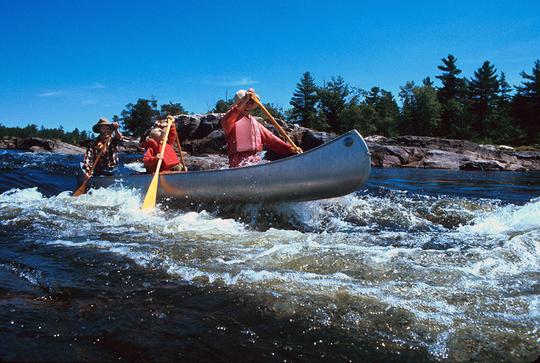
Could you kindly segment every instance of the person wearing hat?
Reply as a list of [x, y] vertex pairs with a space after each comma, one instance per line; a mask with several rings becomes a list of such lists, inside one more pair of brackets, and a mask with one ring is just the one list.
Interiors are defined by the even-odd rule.
[[301, 149], [296, 148], [280, 139], [256, 120], [256, 118], [248, 113], [258, 107], [250, 96], [256, 95], [253, 89], [246, 90], [238, 90], [235, 96], [235, 102], [231, 108], [223, 117], [221, 122], [227, 141], [227, 149], [229, 160], [229, 167], [235, 167], [244, 166], [258, 163], [262, 161], [260, 154], [264, 147], [281, 155], [288, 156], [301, 152]]
[[123, 137], [119, 130], [119, 126], [117, 122], [110, 123], [106, 118], [102, 118], [92, 127], [92, 131], [98, 134], [97, 138], [88, 145], [83, 162], [82, 168], [87, 178], [91, 176], [90, 172], [95, 161], [102, 150], [101, 156], [94, 170], [93, 175], [112, 175], [118, 163], [118, 146]]

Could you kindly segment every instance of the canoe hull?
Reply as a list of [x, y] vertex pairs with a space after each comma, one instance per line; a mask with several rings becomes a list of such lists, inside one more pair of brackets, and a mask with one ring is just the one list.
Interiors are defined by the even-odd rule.
[[[325, 144], [301, 154], [292, 156], [272, 162], [245, 167], [216, 170], [170, 173], [160, 174], [158, 194], [159, 198], [172, 198], [188, 202], [264, 202], [287, 201], [304, 201], [335, 197], [351, 193], [359, 188], [368, 178], [370, 171], [370, 159], [367, 146], [358, 132], [351, 131]], [[134, 175], [109, 177], [98, 177], [90, 179], [89, 184], [90, 188], [106, 187], [116, 183], [146, 191], [153, 175], [145, 174]]]

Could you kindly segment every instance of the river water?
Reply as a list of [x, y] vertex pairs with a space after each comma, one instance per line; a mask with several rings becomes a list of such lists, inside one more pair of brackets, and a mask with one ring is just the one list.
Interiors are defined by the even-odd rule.
[[[163, 204], [150, 216], [139, 211], [141, 191], [117, 188], [95, 190], [76, 199], [64, 190], [75, 189], [74, 172], [81, 157], [0, 151], [0, 361], [267, 361], [271, 362], [426, 361], [534, 361], [540, 354], [540, 173], [493, 173], [407, 169], [374, 169], [368, 183], [354, 194], [329, 200], [287, 204], [206, 207], [194, 206], [189, 210]], [[125, 160], [131, 170], [141, 166], [133, 158]]]

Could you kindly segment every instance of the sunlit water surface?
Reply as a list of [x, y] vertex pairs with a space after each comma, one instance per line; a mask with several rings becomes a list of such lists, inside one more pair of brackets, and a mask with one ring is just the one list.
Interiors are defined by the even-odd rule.
[[[75, 188], [74, 171], [81, 157], [2, 151], [0, 155], [0, 321], [0, 360], [116, 361], [120, 359], [147, 361], [357, 361], [361, 360], [432, 361], [534, 361], [540, 353], [540, 173], [491, 173], [398, 169], [375, 169], [366, 187], [346, 197], [303, 203], [177, 207], [166, 201], [151, 215], [140, 212], [141, 191], [121, 188], [99, 189], [75, 199], [66, 191]], [[127, 169], [136, 169], [141, 166], [130, 157]]]

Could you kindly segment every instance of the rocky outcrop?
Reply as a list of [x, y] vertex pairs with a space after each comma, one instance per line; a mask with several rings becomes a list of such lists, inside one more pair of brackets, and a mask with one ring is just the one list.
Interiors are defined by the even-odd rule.
[[0, 139], [0, 149], [12, 149], [25, 150], [35, 152], [49, 152], [69, 154], [79, 154], [84, 153], [84, 148], [66, 143], [58, 140], [51, 140], [34, 137], [28, 138], [6, 137]]
[[481, 145], [469, 141], [418, 136], [405, 136], [393, 138], [388, 138], [381, 136], [369, 136], [365, 138], [372, 155], [372, 165], [382, 167], [410, 167], [444, 169], [496, 171], [496, 170], [515, 171], [540, 170], [540, 151], [516, 151], [509, 146]]
[[[486, 171], [499, 170], [513, 171], [540, 170], [540, 150], [529, 148], [516, 150], [509, 146], [481, 145], [469, 141], [419, 136], [403, 136], [392, 138], [381, 136], [369, 136], [365, 139], [371, 154], [372, 165], [376, 167], [403, 167], [466, 170], [482, 170]], [[226, 139], [220, 124], [223, 114], [217, 113], [181, 115], [175, 117], [183, 148], [190, 156], [186, 157], [186, 162], [191, 170], [218, 168], [227, 165], [226, 150]], [[85, 149], [57, 141], [34, 138], [6, 138], [0, 139], [0, 149], [4, 148], [65, 153], [82, 153]], [[278, 120], [294, 142], [304, 150], [308, 150], [327, 142], [336, 137], [336, 134], [312, 130]], [[119, 151], [130, 153], [141, 153], [145, 151], [140, 147], [138, 138], [126, 137]], [[268, 151], [265, 156], [269, 161], [280, 157]], [[268, 129], [277, 134], [272, 125], [259, 118]]]

